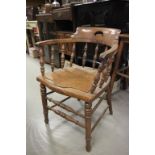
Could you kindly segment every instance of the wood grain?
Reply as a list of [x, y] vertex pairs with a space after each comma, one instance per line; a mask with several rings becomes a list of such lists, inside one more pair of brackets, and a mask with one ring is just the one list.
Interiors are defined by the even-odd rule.
[[[108, 108], [111, 115], [113, 113], [112, 109], [111, 96], [111, 85], [110, 81], [111, 77], [111, 71], [114, 58], [117, 52], [118, 45], [118, 41], [120, 30], [116, 29], [106, 28], [97, 28], [93, 27], [89, 28], [83, 27], [79, 27], [74, 34], [70, 38], [62, 39], [54, 39], [42, 41], [36, 44], [40, 49], [40, 64], [41, 76], [38, 76], [37, 79], [40, 83], [42, 100], [43, 109], [44, 113], [45, 123], [48, 123], [48, 109], [67, 120], [85, 129], [86, 149], [87, 153], [91, 151], [91, 134], [105, 113]], [[44, 63], [44, 46], [51, 46], [51, 65], [52, 73], [45, 74]], [[75, 110], [74, 108], [67, 105], [63, 103], [72, 97], [79, 100], [84, 101], [84, 115]], [[107, 94], [106, 98], [108, 106], [103, 112], [94, 124], [92, 127], [92, 116], [101, 103], [105, 96], [100, 96], [106, 92]], [[78, 66], [73, 63], [76, 57], [76, 45], [79, 43], [83, 43], [84, 45], [82, 60], [82, 66]], [[61, 67], [58, 71], [54, 71], [54, 51], [55, 53], [53, 46], [57, 46], [60, 50], [57, 51], [61, 53]], [[95, 44], [94, 54], [93, 58], [92, 68], [86, 67], [87, 57], [89, 51], [88, 50], [89, 43]], [[60, 101], [54, 100], [53, 98], [49, 98], [48, 95], [52, 95], [53, 92], [60, 94], [66, 95], [67, 97]], [[65, 65], [65, 51], [70, 51], [71, 48], [70, 66], [66, 68]], [[80, 121], [65, 113], [64, 111], [71, 112], [76, 115], [81, 117], [85, 122], [85, 124], [81, 123]], [[99, 100], [96, 105], [92, 108], [93, 101], [99, 98]], [[100, 45], [106, 48], [101, 51], [100, 55], [98, 54]], [[54, 104], [51, 106], [47, 106], [47, 99]], [[95, 65], [98, 58], [99, 60], [99, 66], [97, 70]], [[46, 87], [52, 90], [52, 92], [46, 93]], [[62, 111], [55, 108], [59, 108], [64, 110]]]

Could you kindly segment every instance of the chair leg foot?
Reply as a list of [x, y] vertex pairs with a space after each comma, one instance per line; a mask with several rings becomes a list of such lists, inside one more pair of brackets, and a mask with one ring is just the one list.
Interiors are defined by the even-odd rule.
[[49, 120], [47, 119], [43, 121], [46, 123], [44, 124], [48, 124], [49, 122]]
[[92, 104], [90, 103], [85, 103], [85, 125], [86, 139], [86, 151], [89, 152], [91, 151], [91, 122], [92, 108], [91, 109]]
[[86, 151], [89, 152], [91, 151], [91, 147], [90, 143], [86, 145]]
[[109, 85], [107, 92], [107, 103], [109, 106], [109, 111], [112, 116], [113, 114], [112, 106], [111, 99], [111, 90]]
[[47, 125], [49, 121], [48, 118], [48, 110], [47, 105], [46, 92], [46, 87], [42, 84], [40, 84], [41, 95], [42, 101], [43, 111], [44, 117], [44, 121]]

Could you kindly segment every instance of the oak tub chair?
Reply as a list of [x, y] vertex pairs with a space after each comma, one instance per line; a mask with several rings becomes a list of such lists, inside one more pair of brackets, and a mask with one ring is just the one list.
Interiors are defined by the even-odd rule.
[[[79, 126], [85, 129], [86, 145], [86, 150], [89, 152], [91, 149], [91, 134], [94, 129], [105, 113], [108, 108], [111, 115], [113, 113], [111, 101], [110, 82], [111, 77], [110, 74], [114, 57], [117, 51], [118, 45], [118, 41], [120, 30], [111, 28], [106, 28], [88, 27], [90, 28], [82, 27], [78, 27], [72, 37], [65, 39], [55, 39], [42, 41], [37, 43], [38, 48], [39, 46], [40, 58], [40, 65], [41, 75], [36, 78], [40, 82], [40, 86], [44, 117], [44, 120], [47, 125], [49, 121], [48, 116], [48, 111], [50, 110], [69, 121], [74, 123]], [[92, 115], [101, 103], [103, 99], [103, 94], [106, 90], [107, 94], [107, 106], [101, 115], [92, 126]], [[71, 97], [75, 98], [79, 100], [83, 101], [84, 110], [84, 114], [76, 111], [76, 110], [65, 104], [63, 102], [71, 98]], [[45, 73], [44, 61], [44, 46], [48, 46], [51, 52], [51, 73]], [[83, 53], [82, 64], [81, 66], [73, 64], [76, 57], [76, 47], [78, 43], [84, 43]], [[92, 67], [85, 67], [86, 61], [87, 61], [88, 47], [90, 43], [95, 44], [94, 53]], [[61, 53], [61, 69], [55, 69], [54, 60], [54, 52], [58, 52]], [[82, 123], [76, 119], [62, 111], [55, 109], [57, 107], [64, 109], [75, 114], [84, 119], [84, 123]], [[52, 98], [48, 97], [48, 95], [53, 93], [64, 94], [66, 98], [60, 101], [58, 101]], [[65, 68], [65, 50], [69, 49], [66, 47], [71, 47], [71, 53], [69, 65]], [[95, 68], [95, 64], [98, 59], [99, 61], [99, 65], [97, 69]], [[99, 101], [94, 105], [93, 103], [98, 97]], [[48, 102], [52, 102], [53, 106], [49, 106]], [[103, 50], [99, 55], [98, 53], [99, 49]], [[48, 93], [46, 88], [52, 90]]]

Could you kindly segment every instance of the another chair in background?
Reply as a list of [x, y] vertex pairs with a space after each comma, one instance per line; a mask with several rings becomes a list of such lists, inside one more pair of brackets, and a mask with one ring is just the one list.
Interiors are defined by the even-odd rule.
[[[127, 34], [120, 34], [119, 43], [118, 51], [116, 55], [114, 66], [114, 69], [112, 74], [111, 85], [111, 91], [112, 91], [115, 80], [116, 80], [116, 76], [118, 75], [123, 79], [125, 79], [125, 86], [124, 86], [126, 89], [129, 83], [129, 60], [125, 60], [127, 61], [123, 64], [121, 61], [122, 55], [123, 57], [124, 52], [126, 52], [124, 48], [125, 48], [125, 45], [129, 45], [129, 35]], [[129, 58], [126, 55], [127, 59]]]

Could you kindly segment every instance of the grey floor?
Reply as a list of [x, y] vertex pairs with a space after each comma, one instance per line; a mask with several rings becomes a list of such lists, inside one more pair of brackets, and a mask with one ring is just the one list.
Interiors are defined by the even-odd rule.
[[[120, 91], [114, 94], [112, 98], [113, 108], [114, 113], [112, 116], [107, 112], [96, 128], [92, 134], [92, 149], [90, 153], [85, 152], [85, 140], [84, 129], [64, 120], [57, 115], [52, 112], [49, 113], [49, 118], [50, 122], [49, 125], [45, 125], [43, 119], [42, 107], [41, 103], [39, 83], [36, 81], [36, 77], [39, 73], [40, 66], [38, 60], [27, 56], [26, 60], [27, 62], [26, 70], [27, 72], [26, 84], [27, 88], [26, 100], [27, 106], [27, 113], [26, 127], [27, 135], [27, 155], [89, 155], [129, 155], [129, 98], [128, 91]], [[81, 110], [84, 104], [81, 101], [79, 104], [77, 100], [73, 99], [69, 100], [69, 104], [76, 108]], [[97, 118], [99, 114], [103, 109], [104, 104], [106, 104], [106, 101], [103, 101], [103, 103], [94, 116], [93, 121]], [[55, 95], [57, 99], [63, 98], [63, 96]], [[48, 70], [49, 68], [48, 64], [47, 66]]]

